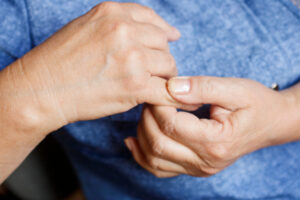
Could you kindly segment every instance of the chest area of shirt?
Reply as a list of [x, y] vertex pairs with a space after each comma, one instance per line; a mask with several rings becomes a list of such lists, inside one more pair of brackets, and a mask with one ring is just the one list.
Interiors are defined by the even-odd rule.
[[[269, 1], [265, 2], [259, 1], [243, 1], [227, 0], [222, 2], [213, 0], [203, 1], [190, 0], [187, 4], [182, 1], [136, 0], [135, 2], [148, 6], [152, 8], [167, 21], [178, 28], [181, 32], [182, 36], [180, 40], [170, 44], [172, 53], [176, 60], [180, 75], [203, 75], [241, 77], [253, 79], [261, 82], [266, 85], [270, 85], [273, 82], [280, 82], [281, 85], [286, 86], [292, 83], [299, 77], [300, 71], [300, 59], [298, 58], [300, 54], [300, 21], [296, 22], [292, 13], [277, 1]], [[56, 0], [52, 1], [43, 1], [44, 5], [42, 8], [35, 6], [42, 4], [40, 0], [34, 0], [30, 6], [32, 18], [32, 29], [34, 37], [34, 43], [38, 44], [54, 33], [54, 32], [73, 19], [83, 14], [100, 1], [94, 0], [78, 0], [72, 1], [66, 0], [60, 1]]]

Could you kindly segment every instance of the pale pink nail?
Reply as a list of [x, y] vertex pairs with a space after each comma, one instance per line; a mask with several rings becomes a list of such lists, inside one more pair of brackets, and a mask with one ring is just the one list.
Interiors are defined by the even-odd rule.
[[177, 95], [181, 95], [189, 93], [191, 86], [191, 82], [189, 78], [190, 77], [177, 77], [170, 79], [168, 82], [168, 90], [173, 94]]

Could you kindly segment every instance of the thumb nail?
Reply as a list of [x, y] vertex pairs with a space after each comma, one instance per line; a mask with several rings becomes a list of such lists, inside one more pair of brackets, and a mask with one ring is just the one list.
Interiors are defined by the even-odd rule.
[[190, 77], [177, 77], [170, 79], [168, 82], [168, 88], [169, 92], [173, 94], [178, 95], [188, 94], [190, 90], [191, 86], [191, 82], [189, 78]]

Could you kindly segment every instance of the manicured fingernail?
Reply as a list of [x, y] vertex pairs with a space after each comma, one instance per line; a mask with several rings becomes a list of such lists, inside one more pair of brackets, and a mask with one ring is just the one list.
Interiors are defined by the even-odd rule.
[[172, 94], [180, 95], [189, 93], [191, 87], [191, 83], [189, 77], [177, 77], [170, 79], [168, 82], [168, 88], [169, 92], [174, 93]]
[[130, 139], [128, 138], [124, 140], [124, 142], [127, 147], [131, 152], [132, 150], [132, 143]]

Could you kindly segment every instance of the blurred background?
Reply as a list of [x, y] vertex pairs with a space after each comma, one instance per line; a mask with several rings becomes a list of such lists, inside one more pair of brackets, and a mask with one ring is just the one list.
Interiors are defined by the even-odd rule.
[[0, 187], [0, 200], [72, 200], [84, 200], [84, 198], [78, 180], [70, 163], [60, 144], [54, 139], [54, 134], [64, 134], [62, 129], [50, 134], [41, 144], [40, 143], [19, 167]]

